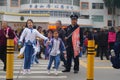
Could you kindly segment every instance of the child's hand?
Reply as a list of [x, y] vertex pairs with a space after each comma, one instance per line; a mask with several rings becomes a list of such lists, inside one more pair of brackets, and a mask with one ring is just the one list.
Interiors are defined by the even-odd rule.
[[63, 51], [64, 55], [64, 58], [67, 59], [67, 55], [66, 51]]
[[51, 42], [49, 40], [45, 43], [47, 43], [48, 46]]
[[8, 34], [7, 36], [6, 34], [6, 38], [9, 38]]

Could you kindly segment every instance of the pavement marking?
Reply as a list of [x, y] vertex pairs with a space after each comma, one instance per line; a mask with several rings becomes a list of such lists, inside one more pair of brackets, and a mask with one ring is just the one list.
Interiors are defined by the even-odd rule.
[[[95, 69], [113, 69], [113, 67], [109, 66], [98, 66], [100, 67], [94, 66]], [[80, 60], [80, 65], [81, 65], [86, 68], [87, 68], [87, 62], [83, 61], [85, 60]]]
[[95, 69], [113, 69], [113, 67], [95, 67]]
[[80, 60], [80, 65], [81, 65], [86, 68], [87, 68], [87, 65], [84, 61]]
[[[47, 67], [49, 65], [45, 64], [39, 64], [41, 65], [37, 65], [35, 66], [43, 67]], [[20, 64], [15, 64], [14, 67], [20, 67], [22, 65]], [[3, 68], [3, 65], [2, 66]]]
[[[23, 79], [21, 78], [28, 79], [38, 79], [42, 78], [47, 79], [53, 79], [51, 78], [55, 79], [54, 78], [58, 79], [63, 78], [61, 79], [66, 78], [68, 77], [66, 76], [59, 76], [59, 73], [58, 76], [50, 76], [52, 75], [46, 76], [30, 76], [32, 75], [28, 76], [24, 76], [26, 75], [20, 76], [19, 75], [19, 79]], [[7, 77], [5, 76], [0, 76], [0, 79], [5, 78]], [[14, 76], [14, 78], [17, 78], [17, 76]]]

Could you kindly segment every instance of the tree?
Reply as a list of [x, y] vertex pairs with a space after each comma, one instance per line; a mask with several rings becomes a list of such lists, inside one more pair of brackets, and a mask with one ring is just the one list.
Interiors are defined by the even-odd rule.
[[103, 0], [105, 4], [105, 5], [108, 9], [112, 11], [112, 28], [114, 25], [114, 15], [115, 17], [114, 10], [115, 12], [116, 8], [120, 8], [120, 0]]

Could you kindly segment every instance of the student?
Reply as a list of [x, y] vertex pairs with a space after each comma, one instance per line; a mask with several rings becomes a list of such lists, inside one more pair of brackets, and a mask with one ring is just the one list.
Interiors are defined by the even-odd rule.
[[31, 59], [34, 52], [34, 46], [33, 48], [34, 44], [33, 46], [34, 42], [34, 39], [35, 41], [36, 37], [39, 37], [45, 40], [47, 40], [47, 37], [46, 37], [41, 34], [35, 29], [33, 29], [33, 25], [34, 25], [33, 21], [30, 19], [28, 19], [26, 23], [27, 24], [27, 28], [24, 29], [21, 36], [20, 35], [19, 46], [23, 41], [24, 38], [25, 40], [25, 45], [24, 58], [24, 65], [23, 74], [29, 73], [28, 74], [30, 73]]
[[[45, 59], [49, 59], [49, 52], [50, 48], [49, 47], [46, 43], [46, 41], [44, 41], [45, 51]], [[47, 33], [48, 31], [47, 36], [50, 42], [53, 38], [53, 31], [52, 30], [48, 30]]]
[[48, 74], [50, 74], [50, 70], [53, 60], [55, 63], [54, 62], [55, 69], [55, 75], [58, 75], [58, 72], [57, 71], [59, 67], [60, 61], [60, 54], [62, 51], [65, 55], [66, 51], [63, 41], [58, 37], [58, 32], [56, 31], [55, 30], [53, 34], [54, 38], [50, 41], [47, 41], [47, 43], [48, 43], [50, 48], [52, 48], [50, 50], [49, 61], [47, 69], [48, 69]]

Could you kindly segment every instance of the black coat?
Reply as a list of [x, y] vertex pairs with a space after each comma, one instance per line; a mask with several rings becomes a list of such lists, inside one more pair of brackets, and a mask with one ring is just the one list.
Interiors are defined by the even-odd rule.
[[[75, 25], [73, 28], [72, 25], [69, 25], [66, 30], [66, 37], [68, 37], [73, 31], [79, 27], [79, 25]], [[80, 46], [84, 45], [83, 44], [83, 31], [81, 27], [80, 30], [80, 34], [79, 32], [80, 36]], [[72, 43], [72, 36], [68, 38], [66, 42], [67, 42], [67, 46], [73, 48]]]
[[118, 33], [117, 31], [116, 38], [116, 42], [120, 42], [120, 30]]
[[102, 47], [107, 47], [108, 45], [108, 36], [107, 32], [102, 31], [102, 33], [101, 31], [98, 35], [98, 45]]

